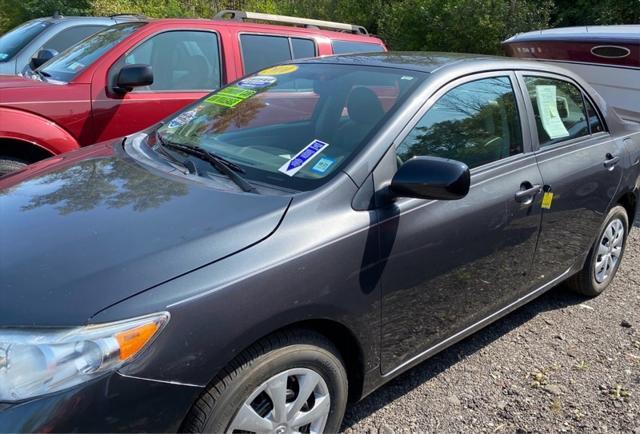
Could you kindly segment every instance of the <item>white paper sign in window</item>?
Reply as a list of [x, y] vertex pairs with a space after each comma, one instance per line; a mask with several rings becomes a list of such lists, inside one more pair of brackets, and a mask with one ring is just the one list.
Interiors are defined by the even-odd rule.
[[541, 122], [543, 127], [550, 139], [556, 139], [570, 136], [570, 134], [563, 123], [558, 111], [556, 95], [556, 86], [552, 85], [538, 85], [535, 87], [536, 91], [536, 99]]

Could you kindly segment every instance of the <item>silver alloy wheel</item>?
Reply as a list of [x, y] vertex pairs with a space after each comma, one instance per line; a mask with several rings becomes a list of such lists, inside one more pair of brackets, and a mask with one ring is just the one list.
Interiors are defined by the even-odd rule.
[[594, 273], [597, 283], [602, 284], [611, 278], [612, 274], [619, 262], [623, 246], [625, 234], [625, 230], [624, 223], [619, 219], [614, 219], [608, 225], [601, 238], [598, 245], [597, 257], [595, 262]]
[[303, 432], [319, 434], [323, 432], [329, 415], [330, 407], [330, 396], [326, 382], [317, 372], [306, 368], [294, 368], [275, 375], [260, 385], [241, 406], [226, 432], [231, 433], [235, 431], [248, 432], [286, 434]]

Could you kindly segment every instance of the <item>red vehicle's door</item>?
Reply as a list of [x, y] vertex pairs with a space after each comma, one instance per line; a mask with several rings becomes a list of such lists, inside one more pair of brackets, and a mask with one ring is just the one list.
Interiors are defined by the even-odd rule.
[[[222, 85], [226, 76], [222, 62], [221, 37], [219, 32], [203, 28], [186, 30], [169, 30], [151, 35], [121, 56], [106, 72], [106, 86], [93, 86], [96, 92], [93, 104], [93, 115], [96, 128], [95, 142], [101, 141], [130, 134], [148, 127], [196, 100]], [[114, 92], [113, 88], [118, 72], [126, 64], [144, 64], [151, 65], [154, 73], [154, 81], [152, 85], [135, 89], [125, 94]]]

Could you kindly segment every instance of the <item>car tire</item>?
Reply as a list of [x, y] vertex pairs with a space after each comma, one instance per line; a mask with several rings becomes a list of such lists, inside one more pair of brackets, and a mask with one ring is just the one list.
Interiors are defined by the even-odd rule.
[[11, 172], [19, 170], [25, 167], [29, 163], [23, 160], [11, 157], [6, 157], [0, 156], [0, 177]]
[[[348, 394], [348, 381], [344, 364], [335, 346], [321, 334], [310, 330], [282, 331], [261, 340], [245, 351], [217, 376], [192, 407], [181, 427], [181, 432], [194, 433], [217, 433], [239, 431], [259, 431], [251, 428], [259, 423], [264, 425], [264, 430], [283, 433], [299, 427], [296, 423], [313, 416], [313, 427], [306, 425], [301, 426], [330, 433], [339, 431], [346, 406]], [[284, 417], [285, 411], [278, 412], [271, 396], [282, 396], [276, 392], [286, 383], [286, 405], [290, 414]], [[300, 411], [293, 411], [292, 407], [300, 407], [299, 401], [304, 403]], [[299, 399], [310, 389], [309, 399]], [[247, 411], [251, 417], [242, 419]]]
[[[600, 295], [610, 284], [614, 278], [623, 258], [629, 231], [629, 219], [625, 207], [617, 206], [610, 211], [601, 228], [582, 270], [567, 281], [570, 289], [582, 295], [593, 297]], [[614, 260], [614, 250], [616, 251]]]

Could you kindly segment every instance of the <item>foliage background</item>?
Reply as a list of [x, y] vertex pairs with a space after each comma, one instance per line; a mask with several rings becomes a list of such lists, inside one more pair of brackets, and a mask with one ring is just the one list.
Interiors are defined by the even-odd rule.
[[50, 15], [57, 11], [65, 15], [108, 15], [118, 13], [136, 13], [154, 17], [210, 17], [221, 9], [239, 9], [308, 17], [361, 24], [384, 39], [391, 49], [472, 52], [493, 54], [501, 52], [500, 41], [518, 32], [550, 27], [593, 24], [619, 24], [640, 23], [640, 0], [349, 0], [0, 0], [0, 34], [29, 19]]

